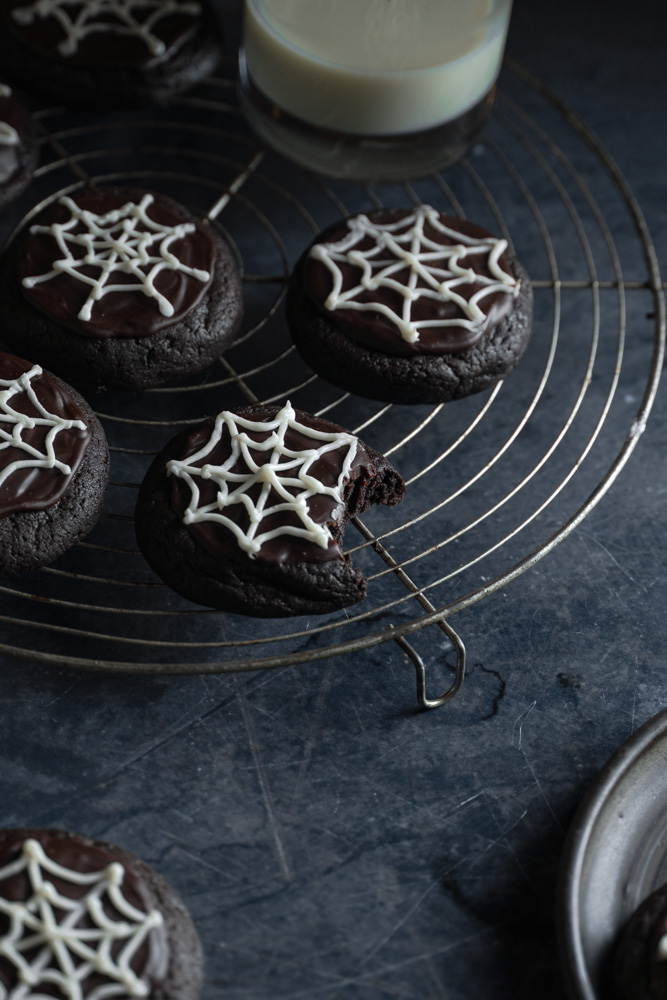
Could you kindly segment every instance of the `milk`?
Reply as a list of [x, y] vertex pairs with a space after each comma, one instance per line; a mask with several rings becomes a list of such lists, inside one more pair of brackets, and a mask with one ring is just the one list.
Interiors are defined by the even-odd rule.
[[459, 117], [482, 100], [492, 87], [500, 69], [511, 5], [508, 0], [246, 0], [244, 36], [245, 59], [250, 80], [276, 106], [306, 123], [356, 135], [400, 135], [436, 127]]

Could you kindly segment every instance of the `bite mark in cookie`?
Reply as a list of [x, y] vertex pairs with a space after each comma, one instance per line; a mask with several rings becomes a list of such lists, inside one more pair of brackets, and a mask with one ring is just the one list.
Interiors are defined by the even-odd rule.
[[195, 602], [243, 614], [271, 617], [332, 611], [353, 604], [365, 595], [367, 583], [342, 550], [343, 532], [348, 519], [375, 504], [393, 505], [402, 499], [405, 484], [382, 456], [339, 426], [286, 405], [282, 407], [260, 406], [225, 412], [176, 437], [157, 457], [141, 485], [135, 519], [139, 544], [150, 565], [175, 591]]

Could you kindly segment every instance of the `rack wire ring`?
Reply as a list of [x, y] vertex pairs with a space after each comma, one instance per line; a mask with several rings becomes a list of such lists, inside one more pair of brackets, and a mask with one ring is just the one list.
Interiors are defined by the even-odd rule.
[[[357, 521], [362, 542], [352, 550], [378, 553], [385, 567], [371, 578], [379, 580], [391, 574], [404, 588], [403, 596], [352, 616], [351, 620], [364, 630], [349, 639], [337, 639], [336, 632], [348, 626], [347, 620], [328, 622], [317, 628], [241, 640], [205, 640], [203, 634], [193, 643], [106, 633], [52, 622], [45, 612], [43, 619], [28, 620], [17, 614], [0, 615], [0, 621], [16, 629], [27, 629], [33, 646], [38, 633], [84, 640], [113, 640], [154, 652], [190, 648], [214, 652], [214, 658], [197, 661], [179, 657], [178, 661], [111, 659], [95, 656], [80, 656], [29, 647], [27, 642], [0, 643], [0, 653], [49, 664], [110, 672], [203, 674], [258, 670], [308, 662], [315, 663], [331, 657], [348, 654], [394, 640], [406, 651], [421, 674], [419, 700], [422, 707], [433, 707], [450, 699], [463, 681], [464, 649], [449, 620], [501, 588], [534, 565], [570, 534], [599, 502], [623, 469], [644, 429], [654, 401], [664, 357], [665, 337], [665, 305], [657, 258], [639, 205], [611, 157], [581, 119], [538, 79], [513, 62], [510, 69], [562, 115], [567, 124], [586, 145], [619, 192], [640, 240], [647, 271], [646, 282], [625, 283], [610, 234], [606, 238], [615, 269], [615, 282], [598, 280], [594, 255], [587, 247], [587, 236], [578, 221], [577, 209], [557, 171], [563, 168], [578, 191], [582, 192], [603, 231], [607, 224], [582, 181], [559, 148], [522, 109], [508, 101], [500, 107], [509, 109], [508, 129], [513, 129], [556, 186], [578, 232], [589, 272], [585, 282], [561, 280], [548, 230], [536, 201], [505, 154], [489, 138], [488, 145], [521, 191], [543, 237], [552, 275], [541, 286], [554, 291], [554, 310], [551, 347], [540, 384], [525, 413], [493, 458], [491, 465], [503, 459], [530, 420], [547, 384], [559, 334], [563, 289], [578, 286], [591, 290], [594, 313], [594, 334], [581, 390], [573, 408], [542, 460], [507, 495], [451, 536], [439, 540], [432, 550], [449, 545], [510, 503], [516, 494], [548, 465], [580, 409], [589, 385], [598, 345], [600, 289], [616, 287], [620, 304], [619, 364], [622, 357], [625, 291], [632, 286], [650, 290], [655, 304], [655, 332], [650, 368], [642, 401], [621, 446], [597, 485], [558, 528], [521, 558], [463, 594], [444, 603], [432, 604], [429, 593], [504, 545], [542, 513], [574, 475], [589, 452], [602, 427], [617, 384], [613, 382], [602, 413], [582, 451], [554, 492], [520, 525], [461, 568], [435, 580], [429, 578], [426, 583], [413, 581], [407, 569], [414, 565], [418, 571], [427, 553], [395, 558], [388, 545], [407, 526], [404, 522], [380, 535]], [[244, 136], [239, 141], [246, 156], [234, 160], [220, 154], [185, 151], [199, 167], [207, 156], [210, 166], [230, 165], [235, 175], [231, 183], [186, 172], [162, 170], [160, 177], [175, 184], [194, 183], [214, 196], [207, 215], [217, 219], [231, 204], [250, 212], [274, 248], [276, 272], [245, 275], [247, 283], [258, 289], [279, 287], [265, 313], [242, 339], [250, 341], [270, 323], [280, 307], [288, 254], [278, 231], [261, 206], [246, 198], [244, 186], [252, 179], [261, 186], [260, 194], [271, 193], [289, 203], [305, 227], [315, 232], [319, 227], [310, 210], [270, 176], [260, 176], [262, 156]], [[437, 625], [458, 647], [457, 675], [450, 689], [439, 700], [425, 697], [425, 670], [422, 659], [406, 639], [430, 625]], [[78, 186], [88, 178], [88, 166], [118, 153], [118, 149], [70, 153], [64, 145], [94, 132], [94, 126], [45, 131], [45, 141], [56, 151], [56, 160], [41, 169], [41, 176], [50, 183], [63, 169], [72, 171], [78, 180], [67, 189]], [[87, 602], [48, 598], [41, 594], [28, 594], [10, 587], [0, 587], [0, 593], [21, 606], [26, 599], [40, 609], [51, 603], [69, 609], [72, 615], [126, 613], [167, 621], [169, 616], [199, 616], [199, 622], [206, 622], [211, 612], [172, 610], [168, 600], [167, 607], [150, 608], [101, 607]], [[258, 399], [251, 384], [290, 355], [290, 348], [267, 361], [239, 372], [226, 358], [223, 362], [224, 378], [200, 385], [161, 389], [145, 396], [154, 399], [203, 395], [222, 386], [237, 386], [245, 397]], [[188, 119], [175, 125], [170, 122], [151, 123], [151, 127], [196, 134], [198, 129], [209, 138], [213, 129], [195, 124], [189, 117], [191, 110], [210, 108], [211, 102], [187, 97], [176, 104]], [[124, 427], [161, 431], [176, 424], [189, 423], [192, 419], [141, 420], [105, 413], [103, 418], [122, 433]], [[45, 580], [52, 574], [56, 585], [66, 577], [78, 582], [104, 583], [160, 591], [152, 581], [108, 580], [54, 569], [43, 571]], [[476, 187], [477, 195], [486, 202], [504, 236], [511, 236], [494, 198], [470, 160], [461, 165]], [[414, 600], [418, 601], [420, 617], [374, 630], [368, 621], [401, 610]], [[451, 446], [452, 451], [474, 433], [502, 393], [498, 386]], [[428, 432], [439, 416], [438, 407], [386, 451], [399, 451], [409, 441]], [[247, 648], [276, 643], [299, 643], [309, 639], [309, 646], [257, 656], [238, 655]], [[156, 174], [154, 169], [143, 171], [138, 167], [129, 171], [107, 170], [94, 178], [106, 180]], [[442, 177], [434, 180], [457, 214], [465, 214], [458, 197]], [[113, 449], [124, 460], [151, 454], [154, 448], [132, 448], [122, 443]], [[338, 193], [320, 185], [320, 191], [327, 204], [344, 214], [347, 210]], [[382, 407], [362, 421], [359, 428], [380, 428], [390, 408]], [[412, 477], [418, 480], [443, 464], [443, 453]], [[306, 392], [315, 377], [309, 376], [289, 386], [289, 393]], [[129, 548], [98, 545], [85, 542], [81, 548], [133, 553]], [[435, 508], [412, 515], [409, 525], [434, 517]], [[461, 487], [461, 494], [490, 468], [489, 464]], [[332, 410], [344, 403], [345, 396], [330, 401], [320, 412]], [[314, 648], [311, 639], [333, 636], [333, 642]], [[117, 488], [133, 489], [135, 485], [130, 478], [116, 481]], [[131, 516], [112, 512], [107, 518], [129, 523]], [[414, 185], [405, 185], [409, 196], [420, 200]], [[365, 195], [379, 205], [378, 194], [370, 188]], [[231, 657], [219, 658], [219, 650], [234, 650]], [[226, 87], [225, 81], [209, 81], [209, 87]], [[163, 147], [147, 145], [144, 151], [153, 153]], [[525, 134], [513, 123], [516, 119], [529, 131]], [[438, 504], [438, 510], [453, 499], [451, 495]], [[43, 120], [57, 116], [57, 112], [45, 112]], [[285, 390], [271, 398], [284, 398]], [[236, 246], [239, 261], [244, 253]], [[56, 197], [51, 191], [45, 200]]]

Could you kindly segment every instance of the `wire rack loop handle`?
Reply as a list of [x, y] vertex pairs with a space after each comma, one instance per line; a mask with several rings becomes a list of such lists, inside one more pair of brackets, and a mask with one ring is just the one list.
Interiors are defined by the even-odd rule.
[[449, 688], [441, 696], [434, 698], [428, 698], [426, 694], [426, 667], [422, 658], [410, 643], [402, 635], [394, 640], [410, 659], [414, 665], [416, 674], [417, 698], [421, 709], [431, 709], [438, 708], [445, 704], [456, 695], [464, 680], [466, 664], [466, 652], [464, 643], [456, 632], [444, 619], [438, 623], [447, 635], [456, 650], [457, 658], [455, 677]]

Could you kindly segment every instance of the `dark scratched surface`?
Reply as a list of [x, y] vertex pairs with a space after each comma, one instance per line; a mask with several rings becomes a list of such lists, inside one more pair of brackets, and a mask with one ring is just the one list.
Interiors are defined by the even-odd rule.
[[[467, 644], [470, 668], [462, 690], [450, 705], [431, 713], [416, 712], [413, 667], [395, 643], [300, 666], [246, 674], [179, 677], [105, 676], [8, 657], [1, 659], [0, 794], [2, 825], [66, 827], [118, 843], [156, 866], [181, 892], [202, 937], [207, 962], [203, 1000], [272, 1000], [304, 997], [331, 1000], [527, 1000], [563, 997], [555, 939], [555, 902], [560, 854], [568, 824], [590, 781], [614, 749], [667, 703], [665, 583], [667, 468], [665, 460], [667, 405], [661, 393], [635, 452], [610, 491], [574, 532], [531, 570], [452, 621]], [[628, 16], [615, 4], [517, 0], [508, 52], [547, 82], [590, 126], [615, 158], [643, 209], [663, 267], [666, 242], [664, 80], [656, 81], [661, 32], [645, 30], [650, 4], [640, 1]], [[548, 102], [508, 70], [503, 92], [554, 137], [599, 200], [628, 280], [626, 356], [613, 406], [579, 479], [488, 570], [489, 576], [506, 568], [559, 527], [604, 475], [629, 432], [647, 383], [655, 325], [646, 264], [633, 218], [601, 165]], [[548, 256], [524, 197], [497, 169], [488, 147], [480, 146], [469, 160], [491, 183], [521, 257], [543, 287], [536, 290], [536, 334], [524, 364], [506, 385], [510, 402], [494, 410], [497, 435], [513, 403], [530, 392], [544, 365], [554, 309]], [[507, 479], [539, 460], [563, 417], [554, 415], [578, 390], [582, 345], [591, 343], [591, 295], [563, 290], [561, 348], [538, 421], [507, 454]], [[571, 452], [556, 451], [544, 474], [547, 491], [585, 446], [613, 374], [619, 318], [616, 292], [602, 293], [599, 357]], [[574, 280], [588, 275], [560, 190], [531, 153], [515, 159], [554, 240], [560, 275]], [[74, 656], [126, 657], [135, 651], [111, 639], [103, 650], [72, 634], [39, 637], [4, 623], [3, 640]], [[300, 216], [259, 184], [243, 190], [269, 214], [292, 258], [309, 236]], [[321, 225], [335, 215], [334, 202], [273, 157], [262, 168], [273, 182], [294, 191]], [[448, 682], [446, 636], [432, 627], [411, 638], [428, 665], [433, 690]], [[225, 223], [256, 271], [278, 266], [244, 235], [241, 204]], [[396, 461], [399, 468], [425, 465], [434, 442], [423, 432]], [[444, 177], [466, 210], [474, 202], [469, 173], [455, 167]], [[447, 480], [470, 473], [487, 439], [473, 436]], [[404, 545], [424, 547], [442, 537], [448, 526], [428, 519]], [[540, 500], [529, 493], [513, 500], [503, 531], [529, 515]], [[348, 211], [369, 204], [362, 188], [339, 183], [334, 190]], [[597, 228], [590, 230], [599, 277], [612, 281], [612, 267]], [[394, 614], [379, 614], [374, 629], [418, 613], [400, 603]], [[103, 411], [132, 413], [137, 401], [94, 400]], [[502, 118], [492, 124], [488, 141], [512, 149]], [[19, 599], [3, 592], [2, 615], [28, 615]], [[443, 480], [424, 479], [424, 504], [436, 502]], [[105, 426], [117, 448], [126, 444], [124, 426], [112, 420]], [[495, 497], [492, 484], [471, 499], [472, 512]], [[142, 460], [126, 458], [125, 479], [138, 479]], [[496, 522], [480, 527], [481, 545], [493, 545]], [[28, 192], [3, 229], [29, 209], [33, 196]], [[465, 577], [464, 588], [480, 587], [485, 567]], [[417, 193], [432, 200], [445, 196], [426, 181]], [[400, 413], [378, 435], [399, 437]], [[228, 621], [230, 634], [249, 635], [247, 622]], [[249, 138], [239, 159], [248, 162], [258, 147]], [[234, 4], [225, 4], [233, 39]], [[512, 115], [512, 104], [499, 102], [499, 115]], [[434, 602], [452, 595], [436, 587]], [[578, 192], [562, 174], [574, 201]]]

